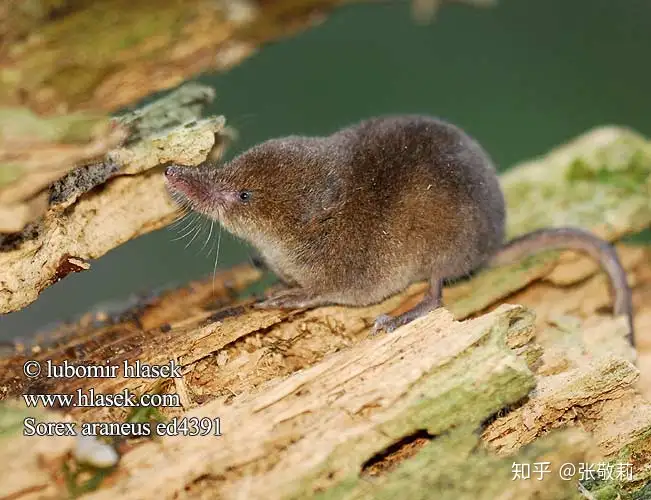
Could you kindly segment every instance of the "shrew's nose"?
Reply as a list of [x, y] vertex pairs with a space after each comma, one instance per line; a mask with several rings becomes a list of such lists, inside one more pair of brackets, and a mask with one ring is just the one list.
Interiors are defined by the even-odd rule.
[[180, 171], [180, 167], [173, 165], [171, 165], [166, 167], [164, 172], [166, 177], [173, 177], [177, 175]]

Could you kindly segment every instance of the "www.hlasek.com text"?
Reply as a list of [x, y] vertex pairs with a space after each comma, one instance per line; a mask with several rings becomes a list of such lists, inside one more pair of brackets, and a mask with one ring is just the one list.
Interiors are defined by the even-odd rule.
[[146, 394], [137, 395], [125, 388], [121, 392], [113, 394], [109, 393], [99, 393], [92, 388], [86, 390], [78, 389], [72, 394], [22, 394], [23, 399], [28, 407], [100, 407], [181, 407], [180, 395], [175, 393], [165, 394]]

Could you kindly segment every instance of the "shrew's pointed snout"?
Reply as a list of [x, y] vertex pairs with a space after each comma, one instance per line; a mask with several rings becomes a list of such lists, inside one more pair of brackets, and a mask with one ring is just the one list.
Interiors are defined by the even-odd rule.
[[164, 173], [167, 178], [173, 178], [177, 176], [178, 176], [181, 171], [182, 167], [181, 167], [177, 165], [170, 165], [165, 168]]
[[210, 215], [212, 215], [217, 208], [224, 205], [228, 200], [227, 191], [224, 191], [222, 186], [219, 182], [215, 182], [212, 173], [201, 166], [195, 167], [172, 164], [164, 167], [164, 173], [168, 191], [177, 200], [188, 205], [194, 210]]
[[166, 167], [164, 171], [165, 178], [167, 182], [168, 188], [175, 192], [180, 192], [189, 197], [195, 196], [200, 188], [200, 182], [198, 182], [196, 168], [173, 164]]
[[177, 189], [181, 189], [184, 187], [196, 186], [198, 181], [201, 177], [197, 175], [198, 171], [196, 167], [190, 167], [174, 164], [172, 164], [165, 167], [164, 172], [165, 178], [169, 186]]

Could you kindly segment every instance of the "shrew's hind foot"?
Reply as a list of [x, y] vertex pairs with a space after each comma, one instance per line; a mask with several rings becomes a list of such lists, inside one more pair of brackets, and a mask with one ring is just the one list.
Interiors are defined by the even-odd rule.
[[405, 325], [418, 318], [436, 309], [436, 307], [420, 310], [417, 306], [395, 317], [385, 314], [379, 315], [375, 320], [371, 333], [371, 335], [376, 335], [382, 331], [387, 333], [391, 333], [401, 326]]
[[270, 297], [260, 302], [254, 304], [254, 308], [265, 309], [275, 308], [286, 309], [303, 309], [326, 305], [329, 303], [323, 297], [315, 296], [298, 287], [281, 290]]
[[400, 320], [400, 316], [396, 317], [391, 316], [386, 314], [382, 314], [376, 317], [373, 327], [371, 331], [371, 335], [374, 336], [378, 334], [383, 331], [387, 333], [391, 333], [400, 326], [407, 323]]
[[406, 324], [436, 309], [441, 306], [442, 298], [442, 284], [440, 280], [432, 279], [430, 289], [422, 301], [411, 309], [397, 316], [393, 317], [386, 314], [379, 315], [375, 320], [371, 335], [375, 335], [382, 331], [389, 333]]

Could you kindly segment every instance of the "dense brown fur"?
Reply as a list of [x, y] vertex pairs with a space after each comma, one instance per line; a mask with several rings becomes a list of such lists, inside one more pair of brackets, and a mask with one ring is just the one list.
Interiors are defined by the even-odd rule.
[[[291, 137], [269, 140], [249, 150], [221, 168], [206, 164], [197, 168], [171, 166], [165, 171], [172, 191], [183, 195], [193, 209], [219, 220], [226, 229], [257, 247], [268, 266], [292, 287], [261, 304], [265, 307], [306, 307], [329, 303], [366, 306], [399, 292], [416, 280], [429, 279], [433, 287], [427, 298], [413, 310], [397, 318], [379, 317], [375, 327], [391, 330], [440, 305], [441, 281], [465, 276], [499, 254], [504, 238], [505, 206], [495, 169], [484, 150], [458, 127], [422, 115], [372, 118], [326, 137]], [[616, 256], [608, 255], [616, 264], [608, 268], [619, 298], [630, 306], [630, 290], [621, 290], [623, 271]], [[561, 239], [565, 247], [584, 249], [574, 240], [585, 232], [569, 228]], [[528, 254], [545, 249], [543, 238], [536, 243], [531, 237], [525, 244]]]

